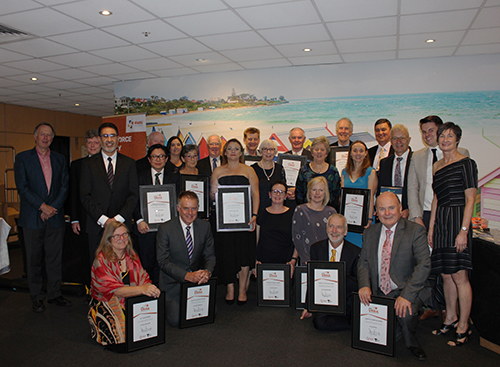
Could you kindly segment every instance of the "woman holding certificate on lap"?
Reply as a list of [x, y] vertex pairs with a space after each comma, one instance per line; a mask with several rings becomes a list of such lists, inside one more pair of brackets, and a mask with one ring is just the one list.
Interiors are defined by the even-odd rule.
[[[256, 247], [255, 236], [243, 231], [236, 231], [232, 232], [218, 232], [216, 237], [215, 246], [217, 262], [217, 273], [218, 281], [227, 285], [226, 303], [231, 304], [235, 301], [235, 284], [238, 275], [239, 287], [237, 299], [239, 305], [245, 304], [247, 300], [246, 292], [249, 284], [249, 268], [255, 265]], [[249, 224], [251, 227], [250, 231], [254, 231], [259, 207], [259, 182], [254, 170], [243, 163], [244, 154], [242, 145], [238, 140], [233, 138], [226, 143], [223, 149], [223, 164], [214, 170], [211, 179], [211, 195], [214, 200], [219, 185], [251, 185], [252, 218]]]
[[125, 343], [125, 298], [141, 295], [157, 298], [160, 296], [160, 290], [152, 284], [147, 273], [142, 267], [138, 257], [132, 247], [132, 242], [127, 228], [122, 222], [114, 221], [107, 225], [96, 253], [96, 257], [91, 270], [91, 298], [88, 319], [91, 325], [91, 333], [98, 343], [110, 346], [120, 352], [118, 344]]
[[[368, 155], [368, 150], [364, 142], [357, 140], [350, 145], [346, 165], [342, 172], [341, 181], [341, 186], [346, 188], [369, 189], [370, 191], [370, 199], [368, 217], [369, 217], [367, 227], [372, 224], [372, 219], [374, 207], [374, 196], [376, 192], [378, 184], [377, 172], [371, 167]], [[362, 234], [358, 233], [348, 232], [346, 239], [357, 246], [362, 248]]]

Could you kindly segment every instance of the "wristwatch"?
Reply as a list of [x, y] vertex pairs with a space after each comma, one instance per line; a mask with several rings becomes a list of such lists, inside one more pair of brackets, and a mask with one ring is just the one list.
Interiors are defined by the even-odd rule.
[[467, 232], [468, 232], [468, 228], [464, 226], [462, 226], [461, 229], [462, 231]]

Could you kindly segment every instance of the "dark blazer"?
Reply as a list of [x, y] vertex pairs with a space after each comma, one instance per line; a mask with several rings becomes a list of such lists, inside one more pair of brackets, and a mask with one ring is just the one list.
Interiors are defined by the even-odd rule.
[[43, 222], [40, 216], [41, 212], [39, 208], [44, 203], [53, 207], [59, 212], [48, 220], [49, 225], [53, 227], [60, 227], [64, 225], [64, 204], [67, 197], [69, 176], [67, 167], [64, 156], [54, 151], [50, 151], [50, 158], [52, 174], [50, 192], [48, 191], [45, 179], [36, 149], [36, 148], [22, 152], [16, 155], [14, 169], [16, 186], [21, 199], [20, 206], [20, 212], [18, 222], [19, 226], [34, 229], [38, 229], [42, 228]]
[[[331, 144], [329, 145], [333, 147], [338, 147], [339, 145], [338, 141], [335, 142]], [[350, 140], [349, 139], [349, 144], [348, 146], [352, 145], [353, 142]]]
[[[400, 218], [397, 225], [393, 240], [389, 273], [392, 280], [397, 286], [401, 296], [412, 303], [416, 301], [417, 297], [426, 302], [430, 296], [430, 289], [427, 280], [431, 270], [431, 263], [426, 231], [423, 226]], [[378, 294], [379, 281], [378, 264], [378, 249], [381, 230], [386, 228], [379, 222], [365, 229], [363, 236], [363, 244], [358, 265], [358, 282], [359, 288], [370, 287], [374, 295]]]
[[76, 221], [80, 222], [81, 228], [83, 231], [85, 227], [86, 212], [81, 204], [80, 193], [81, 169], [83, 160], [89, 157], [85, 157], [83, 158], [77, 159], [71, 162], [69, 173], [69, 193], [68, 197], [69, 211], [70, 218], [72, 222]]
[[[394, 186], [393, 181], [393, 174], [392, 176], [393, 165], [396, 159], [396, 155], [393, 154], [381, 160], [380, 163], [379, 171], [377, 172], [378, 176], [378, 180], [377, 197], [380, 193], [381, 186]], [[408, 176], [410, 171], [411, 159], [413, 153], [410, 148], [407, 159], [404, 175], [403, 181], [403, 185], [402, 204], [403, 210], [408, 209]]]
[[213, 171], [212, 170], [212, 166], [210, 156], [208, 156], [198, 161], [197, 166], [199, 173], [199, 175], [211, 176]]
[[136, 161], [136, 167], [138, 176], [142, 171], [149, 171], [149, 170], [151, 167], [150, 163], [147, 157], [147, 156], [144, 157]]
[[[306, 156], [309, 161], [312, 161], [313, 159], [312, 153], [308, 150], [304, 148], [302, 151], [301, 155], [304, 156]], [[287, 154], [293, 154], [292, 150], [290, 150], [285, 153]]]
[[[368, 154], [370, 161], [370, 165], [373, 166], [374, 159], [378, 148], [378, 144], [368, 149]], [[391, 143], [391, 145], [388, 156], [390, 156], [394, 154], [394, 150]]]
[[115, 171], [114, 184], [112, 190], [109, 184], [106, 171], [101, 152], [84, 160], [82, 164], [82, 169], [80, 187], [80, 192], [82, 204], [87, 213], [86, 232], [96, 234], [102, 229], [96, 222], [103, 215], [112, 218], [118, 214], [122, 216], [125, 220], [126, 225], [131, 229], [131, 224], [132, 214], [137, 203], [138, 188], [137, 173], [134, 160], [122, 154], [118, 153]]

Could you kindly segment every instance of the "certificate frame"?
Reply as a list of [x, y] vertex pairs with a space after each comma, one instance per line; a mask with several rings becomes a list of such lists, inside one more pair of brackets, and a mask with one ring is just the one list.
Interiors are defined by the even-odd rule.
[[[181, 283], [180, 302], [180, 306], [179, 329], [202, 325], [207, 324], [214, 323], [215, 319], [215, 308], [217, 292], [217, 277], [211, 277], [207, 283], [201, 284], [193, 283], [185, 281]], [[202, 317], [187, 320], [188, 289], [195, 288], [202, 286], [209, 286], [209, 295], [208, 316]]]
[[283, 153], [279, 153], [278, 155], [277, 162], [278, 163], [282, 165], [285, 171], [285, 175], [287, 184], [290, 187], [295, 187], [296, 185], [296, 180], [292, 185], [289, 177], [291, 174], [287, 164], [286, 161], [299, 161], [300, 163], [300, 168], [299, 170], [303, 168], [306, 163], [307, 165], [307, 156], [297, 155], [287, 154]]
[[327, 161], [328, 162], [337, 168], [340, 175], [342, 174], [342, 169], [344, 169], [345, 165], [341, 167], [338, 167], [339, 164], [338, 161], [337, 153], [345, 153], [349, 151], [349, 146], [345, 147], [330, 146], [330, 153], [328, 154]]
[[[307, 300], [307, 308], [309, 312], [320, 312], [341, 315], [345, 315], [346, 309], [346, 265], [344, 261], [336, 262], [314, 261], [308, 261], [307, 266], [308, 283]], [[338, 283], [337, 305], [334, 304], [330, 305], [319, 304], [315, 303], [316, 294], [315, 285], [316, 280], [315, 277], [315, 271], [330, 273], [332, 271], [336, 271], [338, 278], [337, 285]]]
[[385, 345], [363, 340], [361, 340], [361, 304], [358, 292], [353, 292], [352, 319], [352, 329], [351, 336], [352, 334], [351, 346], [352, 348], [359, 349], [379, 354], [390, 356], [394, 356], [395, 348], [395, 336], [396, 318], [394, 306], [395, 304], [395, 300], [396, 299], [382, 296], [371, 296], [371, 301], [370, 305], [377, 306], [381, 305], [387, 307], [386, 344]]
[[[252, 216], [251, 188], [250, 185], [228, 185], [226, 186], [219, 186], [216, 195], [216, 228], [218, 232], [229, 231], [249, 231], [252, 227], [248, 224], [251, 220]], [[244, 223], [224, 223], [224, 219], [223, 200], [224, 194], [232, 194], [235, 193], [242, 193], [244, 196]]]
[[142, 217], [149, 227], [151, 231], [157, 231], [160, 224], [165, 223], [150, 223], [150, 220], [148, 212], [148, 202], [147, 197], [148, 193], [163, 192], [168, 192], [170, 199], [169, 207], [170, 213], [170, 219], [177, 217], [176, 203], [177, 199], [177, 195], [176, 191], [175, 184], [166, 184], [164, 185], [143, 185], [139, 186], [139, 196], [141, 213]]
[[262, 156], [256, 156], [244, 155], [244, 163], [249, 166], [250, 166], [257, 162], [260, 162], [262, 158]]
[[[291, 307], [291, 294], [290, 290], [291, 272], [291, 268], [289, 264], [257, 264], [258, 306], [261, 307]], [[282, 300], [275, 300], [265, 299], [263, 294], [264, 290], [264, 284], [263, 284], [265, 280], [263, 275], [264, 271], [279, 272], [283, 272], [283, 288], [284, 296]]]
[[[302, 296], [307, 297], [307, 266], [296, 266], [294, 270], [294, 285], [295, 307], [296, 310], [302, 310], [306, 308], [307, 303], [307, 299], [302, 303]], [[303, 274], [306, 277], [305, 284], [306, 289], [304, 294], [301, 286], [305, 283], [302, 278]]]
[[[161, 291], [159, 298], [154, 298], [142, 295], [133, 297], [127, 297], [125, 300], [126, 317], [125, 332], [126, 338], [125, 347], [127, 353], [133, 351], [165, 343], [165, 292]], [[155, 302], [157, 311], [157, 336], [139, 340], [134, 342], [134, 318], [138, 316], [133, 313], [134, 305], [147, 302]]]
[[[341, 189], [340, 214], [345, 216], [348, 222], [348, 232], [363, 233], [364, 229], [368, 222], [369, 217], [369, 209], [371, 190], [367, 189], [345, 188], [345, 187]], [[361, 225], [351, 224], [349, 222], [349, 215], [346, 213], [347, 195], [362, 196], [363, 198], [363, 202], [361, 216]]]
[[[180, 174], [180, 185], [181, 191], [186, 191], [186, 186], [188, 181], [193, 182], [198, 182], [200, 187], [199, 188], [202, 192], [204, 199], [202, 203], [200, 200], [200, 208], [203, 203], [203, 210], [198, 210], [198, 218], [205, 219], [209, 218], [210, 195], [209, 188], [209, 183], [210, 177], [203, 175], [186, 175]], [[197, 192], [193, 190], [189, 190], [192, 191]]]

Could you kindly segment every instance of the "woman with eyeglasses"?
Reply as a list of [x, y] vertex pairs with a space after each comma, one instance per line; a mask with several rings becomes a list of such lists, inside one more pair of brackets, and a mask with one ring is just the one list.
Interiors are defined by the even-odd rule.
[[198, 175], [198, 169], [197, 167], [199, 150], [197, 145], [192, 144], [188, 144], [183, 147], [181, 153], [181, 159], [183, 163], [182, 167], [179, 171], [180, 174], [187, 175]]
[[173, 173], [178, 172], [181, 167], [183, 163], [181, 157], [181, 153], [183, 148], [183, 144], [179, 137], [173, 136], [169, 138], [166, 146], [168, 153], [167, 161], [165, 166], [165, 170]]
[[160, 296], [160, 290], [152, 284], [147, 273], [143, 268], [138, 257], [133, 249], [131, 239], [127, 228], [122, 222], [114, 221], [107, 225], [99, 246], [96, 252], [96, 256], [91, 271], [91, 298], [88, 317], [91, 327], [91, 335], [100, 344], [111, 347], [117, 351], [124, 351], [125, 335], [125, 298], [141, 295], [157, 298]]
[[262, 263], [290, 264], [292, 268], [291, 276], [296, 265], [298, 255], [292, 240], [292, 224], [293, 210], [284, 205], [284, 201], [287, 193], [287, 186], [285, 180], [279, 180], [271, 184], [270, 189], [267, 196], [271, 198], [271, 205], [261, 211], [257, 220], [257, 236], [258, 240], [257, 253], [257, 264]]

